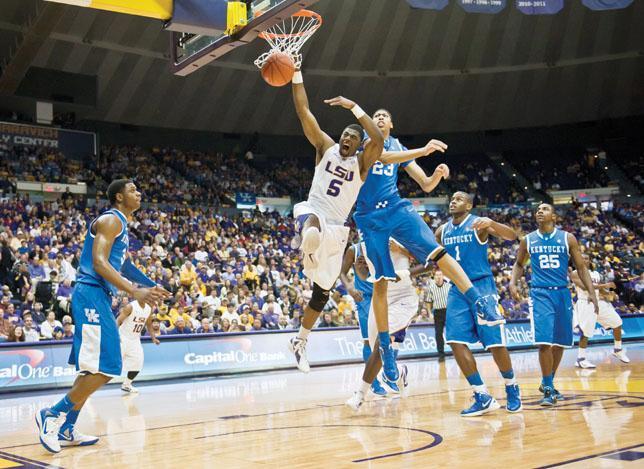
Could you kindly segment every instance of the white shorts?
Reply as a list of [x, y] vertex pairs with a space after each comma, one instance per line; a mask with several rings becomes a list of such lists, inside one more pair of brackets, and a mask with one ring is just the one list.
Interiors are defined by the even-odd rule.
[[122, 339], [121, 344], [122, 360], [123, 364], [122, 369], [124, 373], [131, 371], [141, 371], [143, 366], [144, 356], [143, 348], [139, 339]]
[[325, 290], [331, 290], [335, 285], [341, 271], [343, 257], [347, 244], [350, 231], [349, 227], [328, 223], [323, 215], [319, 214], [308, 202], [302, 202], [294, 205], [294, 218], [304, 215], [311, 214], [315, 215], [320, 221], [321, 235], [321, 242], [315, 254], [317, 261], [317, 267], [314, 269], [303, 269], [305, 276]]
[[622, 325], [622, 319], [615, 310], [613, 306], [608, 302], [603, 300], [599, 300], [599, 314], [596, 316], [592, 303], [586, 300], [580, 300], [575, 304], [574, 313], [573, 328], [579, 327], [584, 337], [591, 338], [594, 334], [595, 328], [595, 324], [598, 323], [605, 329], [614, 329]]
[[[418, 294], [414, 294], [398, 298], [389, 301], [388, 310], [388, 319], [389, 333], [393, 334], [407, 328], [418, 312], [419, 302]], [[368, 326], [369, 345], [373, 348], [378, 336], [378, 331], [372, 302], [369, 313]]]

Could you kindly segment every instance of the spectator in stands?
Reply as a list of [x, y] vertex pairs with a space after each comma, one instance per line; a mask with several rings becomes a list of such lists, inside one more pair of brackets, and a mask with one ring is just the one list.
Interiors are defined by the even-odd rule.
[[39, 326], [42, 337], [49, 339], [54, 338], [54, 329], [59, 327], [62, 335], [63, 330], [62, 323], [56, 319], [55, 313], [53, 311], [49, 311], [46, 317], [47, 319]]
[[[158, 318], [154, 317], [153, 317], [151, 321], [151, 327], [153, 331], [154, 331], [156, 336], [165, 335], [166, 331], [161, 327], [161, 323]], [[144, 336], [149, 337], [150, 337], [150, 332], [146, 330]]]
[[7, 342], [25, 342], [26, 339], [25, 336], [22, 326], [16, 325], [14, 325], [10, 330], [8, 335]]
[[337, 327], [337, 323], [336, 325], [334, 321], [333, 322], [332, 315], [334, 311], [337, 315], [337, 310], [334, 309], [330, 312], [326, 312], [323, 316], [318, 325], [319, 328], [326, 328]]
[[197, 279], [197, 273], [192, 262], [186, 261], [183, 265], [180, 272], [180, 281], [181, 285], [189, 289]]
[[191, 334], [192, 330], [188, 327], [186, 325], [185, 321], [182, 316], [177, 316], [175, 320], [174, 327], [169, 333], [175, 335], [180, 334]]
[[63, 338], [68, 339], [72, 339], [74, 336], [74, 326], [70, 323], [72, 322], [64, 322], [63, 325]]
[[36, 342], [40, 340], [40, 332], [34, 326], [33, 318], [31, 313], [27, 312], [23, 312], [23, 330], [26, 342]]
[[30, 310], [33, 318], [34, 324], [41, 324], [46, 321], [47, 316], [43, 309], [43, 305], [39, 302], [35, 302], [33, 305], [33, 309]]
[[58, 326], [54, 328], [52, 332], [52, 339], [55, 340], [63, 340], [64, 338], [64, 330], [62, 327], [58, 327]]
[[262, 322], [260, 319], [256, 318], [253, 321], [252, 328], [249, 330], [252, 332], [260, 331], [264, 329], [262, 326]]
[[71, 313], [71, 297], [73, 289], [71, 285], [71, 279], [67, 278], [60, 283], [56, 292], [56, 299], [58, 303], [58, 308], [65, 313]]
[[196, 333], [214, 333], [215, 331], [212, 326], [209, 318], [208, 317], [204, 317], [201, 321], [201, 325], [196, 331]]

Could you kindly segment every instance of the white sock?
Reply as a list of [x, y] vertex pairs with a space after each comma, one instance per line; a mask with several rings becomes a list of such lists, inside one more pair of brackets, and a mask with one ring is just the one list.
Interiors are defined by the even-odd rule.
[[301, 325], [299, 331], [296, 338], [305, 340], [307, 339], [309, 334], [311, 331], [310, 329], [306, 329], [305, 327]]
[[125, 386], [131, 386], [132, 382], [129, 378], [125, 378], [123, 384]]
[[371, 384], [364, 381], [362, 381], [360, 387], [360, 392], [361, 392], [366, 395], [366, 393], [370, 390], [371, 386]]
[[615, 340], [614, 343], [614, 348], [620, 350], [622, 349], [622, 341], [619, 341]]
[[517, 384], [516, 377], [512, 377], [514, 378], [508, 378], [510, 379], [504, 378], [505, 384], [506, 386], [510, 386], [515, 385]]
[[473, 385], [472, 388], [473, 388], [475, 392], [486, 394], [490, 394], [489, 393], [485, 384], [481, 385]]
[[578, 358], [581, 359], [585, 359], [586, 357], [586, 348], [579, 347], [578, 352]]

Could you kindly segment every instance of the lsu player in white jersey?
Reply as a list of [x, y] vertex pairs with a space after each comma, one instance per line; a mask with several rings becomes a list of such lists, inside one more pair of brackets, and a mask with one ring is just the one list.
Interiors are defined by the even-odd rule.
[[138, 390], [131, 384], [142, 369], [144, 360], [144, 355], [143, 348], [141, 344], [141, 334], [144, 327], [148, 331], [154, 344], [157, 345], [160, 343], [156, 336], [151, 324], [152, 320], [150, 305], [146, 304], [142, 305], [136, 300], [127, 305], [121, 310], [117, 320], [119, 327], [119, 333], [121, 340], [121, 348], [123, 367], [126, 377], [121, 387], [121, 390], [128, 393], [138, 393]]
[[589, 270], [593, 284], [597, 290], [599, 299], [598, 303], [599, 313], [595, 313], [593, 305], [589, 300], [589, 296], [576, 270], [570, 276], [575, 286], [577, 298], [574, 310], [574, 328], [581, 332], [576, 366], [582, 368], [595, 368], [596, 366], [585, 357], [589, 339], [593, 337], [596, 323], [600, 324], [605, 329], [612, 329], [614, 338], [614, 348], [613, 355], [625, 364], [630, 362], [622, 345], [622, 320], [611, 303], [616, 294], [610, 290], [616, 287], [613, 282], [602, 283], [600, 272], [590, 270], [591, 264], [589, 257], [584, 254], [584, 261]]
[[[412, 268], [410, 261], [413, 257], [403, 246], [391, 238], [390, 243], [390, 252], [397, 279], [389, 285], [387, 292], [388, 314], [388, 325], [392, 344], [396, 357], [400, 344], [405, 340], [405, 333], [414, 316], [418, 314], [419, 302], [419, 297], [411, 278], [427, 271], [429, 267], [422, 265]], [[382, 356], [378, 353], [372, 353], [366, 363], [360, 387], [346, 403], [350, 407], [357, 411], [363, 403], [376, 378], [382, 367]], [[394, 393], [402, 393], [407, 384], [407, 367], [403, 365], [399, 367], [398, 380], [394, 382], [388, 380], [383, 373], [380, 380]], [[355, 266], [356, 274], [363, 279], [374, 281], [375, 268], [364, 255], [360, 255], [356, 260]], [[378, 350], [378, 343], [379, 337], [374, 310], [372, 303], [369, 313], [368, 326], [369, 344], [372, 350]]]
[[[371, 167], [382, 154], [384, 141], [383, 135], [370, 117], [354, 102], [341, 96], [324, 101], [329, 105], [342, 107], [352, 111], [360, 125], [354, 124], [348, 126], [343, 130], [338, 144], [322, 130], [310, 110], [301, 72], [297, 70], [292, 81], [293, 97], [296, 111], [306, 137], [316, 150], [316, 166], [308, 200], [295, 205], [296, 233], [291, 244], [294, 249], [299, 247], [302, 252], [304, 273], [313, 283], [312, 297], [305, 309], [301, 327], [296, 337], [291, 339], [289, 346], [301, 371], [308, 372], [309, 366], [305, 349], [308, 335], [328, 300], [329, 292], [334, 286], [340, 274], [343, 256], [349, 236], [349, 227], [345, 226], [361, 187]], [[363, 127], [370, 139], [360, 152]]]

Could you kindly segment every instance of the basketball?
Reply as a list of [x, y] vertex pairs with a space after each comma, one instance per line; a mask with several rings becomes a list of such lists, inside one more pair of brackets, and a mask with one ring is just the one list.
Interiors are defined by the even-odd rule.
[[276, 52], [269, 57], [261, 69], [261, 74], [264, 80], [271, 86], [280, 87], [288, 84], [291, 80], [295, 71], [295, 64], [288, 54], [281, 52]]

